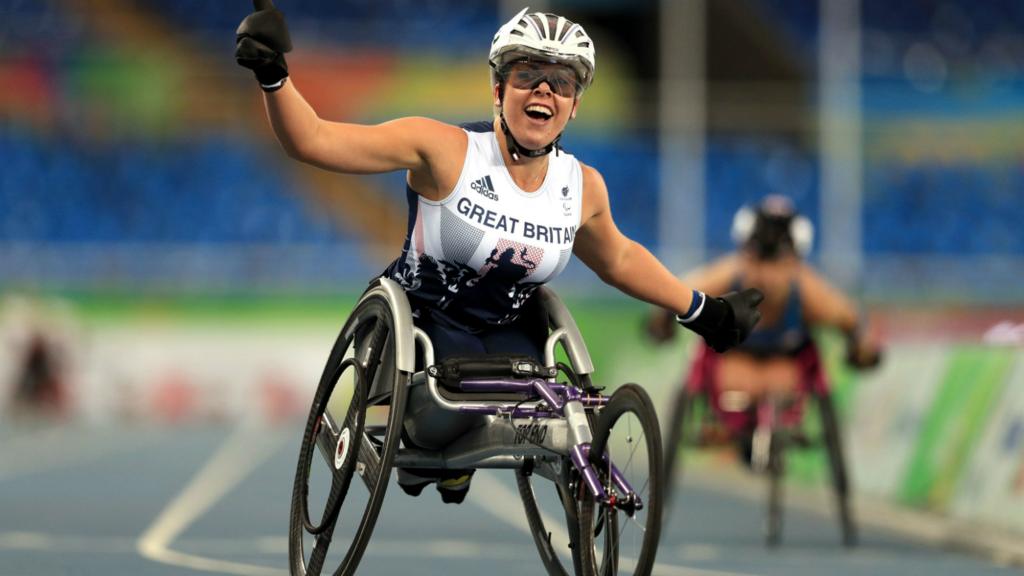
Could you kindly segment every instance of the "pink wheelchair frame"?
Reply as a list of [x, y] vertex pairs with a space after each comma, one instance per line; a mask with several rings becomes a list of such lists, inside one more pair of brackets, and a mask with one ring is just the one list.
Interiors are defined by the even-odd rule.
[[[749, 442], [751, 467], [754, 471], [766, 473], [769, 479], [769, 487], [765, 539], [767, 546], [776, 546], [781, 542], [783, 481], [786, 451], [791, 448], [823, 447], [827, 455], [843, 545], [854, 546], [857, 541], [857, 532], [849, 502], [849, 485], [837, 416], [821, 355], [816, 344], [811, 340], [795, 357], [800, 369], [800, 381], [794, 394], [781, 397], [769, 394], [753, 399], [743, 410], [731, 410], [724, 406], [716, 378], [721, 356], [701, 343], [696, 351], [689, 371], [673, 402], [668, 427], [664, 435], [666, 452], [664, 462], [666, 505], [670, 509], [680, 458], [680, 445], [691, 444], [696, 447]], [[821, 433], [817, 439], [809, 439], [803, 429], [804, 411], [808, 396], [815, 400], [821, 420]], [[703, 402], [707, 408], [702, 418], [693, 422], [697, 402]]]
[[[736, 411], [726, 409], [721, 402], [721, 394], [717, 383], [716, 372], [722, 356], [701, 343], [697, 350], [684, 384], [686, 391], [695, 397], [704, 396], [717, 421], [724, 427], [727, 432], [734, 436], [753, 429], [758, 423], [759, 415], [752, 410]], [[830, 393], [828, 382], [817, 345], [812, 340], [794, 357], [799, 366], [800, 378], [795, 395], [782, 409], [779, 414], [782, 426], [789, 428], [798, 427], [802, 422], [806, 396], [824, 396]]]

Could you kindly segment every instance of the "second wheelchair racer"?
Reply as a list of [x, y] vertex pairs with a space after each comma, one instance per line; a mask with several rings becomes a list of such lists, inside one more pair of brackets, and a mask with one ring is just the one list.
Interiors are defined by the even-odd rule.
[[[801, 383], [801, 368], [798, 357], [812, 341], [814, 329], [821, 327], [837, 329], [845, 336], [848, 364], [856, 368], [876, 367], [880, 360], [880, 347], [870, 328], [861, 318], [856, 305], [841, 291], [832, 285], [804, 260], [811, 247], [814, 232], [811, 223], [795, 211], [790, 200], [784, 196], [769, 195], [756, 206], [741, 208], [734, 218], [732, 234], [738, 250], [685, 276], [685, 282], [711, 294], [752, 287], [765, 293], [765, 300], [760, 309], [765, 318], [743, 343], [717, 360], [715, 390], [741, 392], [752, 402], [766, 394], [793, 394]], [[660, 310], [654, 310], [649, 318], [648, 331], [656, 340], [663, 341], [671, 337], [674, 327], [671, 317]]]
[[[416, 324], [432, 339], [436, 360], [479, 353], [517, 353], [541, 359], [548, 328], [534, 296], [537, 287], [559, 275], [573, 253], [606, 282], [629, 295], [670, 310], [682, 325], [701, 335], [714, 350], [723, 351], [740, 343], [759, 319], [760, 292], [747, 290], [718, 297], [706, 296], [675, 277], [647, 249], [623, 235], [613, 221], [608, 192], [600, 173], [559, 148], [559, 139], [568, 122], [577, 115], [583, 94], [595, 77], [594, 43], [581, 26], [555, 14], [522, 11], [498, 29], [490, 45], [491, 96], [496, 114], [491, 120], [458, 126], [420, 117], [407, 117], [372, 126], [322, 120], [290, 80], [284, 55], [292, 46], [283, 15], [269, 0], [256, 0], [256, 11], [243, 20], [237, 31], [236, 61], [253, 70], [265, 96], [266, 111], [278, 140], [290, 157], [336, 172], [365, 174], [405, 170], [409, 207], [408, 232], [402, 253], [383, 273], [406, 289]], [[421, 385], [410, 390], [404, 437], [407, 444], [438, 451], [469, 430], [486, 422], [483, 417], [445, 411]], [[416, 494], [434, 480], [445, 502], [462, 502], [473, 471], [400, 470], [399, 483], [408, 493]]]

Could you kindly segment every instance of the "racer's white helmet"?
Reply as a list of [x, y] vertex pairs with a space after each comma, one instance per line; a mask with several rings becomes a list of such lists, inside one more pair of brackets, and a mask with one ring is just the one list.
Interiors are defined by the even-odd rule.
[[525, 57], [535, 58], [568, 65], [576, 71], [582, 93], [592, 82], [595, 69], [595, 52], [593, 42], [581, 26], [561, 16], [540, 12], [526, 13], [529, 8], [525, 8], [498, 29], [492, 42], [488, 61], [492, 70], [492, 83], [499, 81], [499, 75], [507, 63]]
[[814, 237], [814, 226], [808, 218], [798, 213], [788, 197], [773, 194], [765, 197], [757, 206], [743, 206], [735, 214], [731, 230], [731, 236], [737, 245], [752, 251], [759, 259], [766, 260], [774, 259], [787, 250], [792, 250], [797, 256], [804, 258], [808, 256], [812, 248]]

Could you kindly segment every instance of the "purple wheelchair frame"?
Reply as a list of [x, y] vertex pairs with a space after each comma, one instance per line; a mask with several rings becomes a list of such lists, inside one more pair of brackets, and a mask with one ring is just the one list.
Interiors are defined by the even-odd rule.
[[[488, 416], [489, 424], [469, 431], [442, 452], [405, 448], [398, 450], [393, 467], [433, 468], [523, 468], [528, 456], [545, 461], [569, 459], [596, 501], [621, 509], [631, 515], [645, 504], [606, 453], [600, 456], [599, 465], [606, 470], [615, 490], [611, 495], [606, 490], [589, 455], [593, 436], [587, 413], [599, 410], [610, 399], [600, 394], [588, 394], [577, 386], [556, 383], [556, 378], [543, 379], [485, 378], [463, 380], [459, 384], [460, 391], [477, 395], [475, 400], [450, 399], [441, 394], [437, 380], [426, 371], [413, 373], [412, 385], [427, 385], [434, 401], [445, 409]], [[552, 329], [545, 346], [545, 366], [555, 366], [555, 347], [561, 343], [576, 375], [588, 379], [593, 367], [575, 322], [557, 296], [552, 291], [541, 289], [540, 294], [551, 319]], [[434, 364], [433, 346], [427, 334], [409, 323], [405, 325], [411, 330], [416, 345], [422, 350], [427, 367]], [[486, 400], [487, 393], [523, 395], [526, 399], [519, 401]], [[541, 438], [531, 438], [530, 430], [544, 430]]]
[[[463, 392], [482, 393], [520, 393], [533, 394], [543, 402], [539, 405], [528, 407], [513, 406], [507, 414], [511, 418], [529, 418], [534, 419], [567, 418], [566, 407], [573, 402], [577, 402], [584, 408], [596, 409], [607, 404], [608, 398], [599, 394], [591, 395], [585, 394], [576, 387], [548, 382], [540, 378], [533, 378], [528, 380], [496, 379], [468, 379], [460, 382], [459, 387]], [[608, 466], [613, 483], [619, 492], [628, 496], [623, 502], [609, 496], [601, 484], [598, 474], [590, 460], [591, 443], [587, 440], [572, 444], [569, 454], [575, 468], [584, 480], [591, 494], [597, 501], [614, 506], [628, 506], [635, 510], [643, 509], [642, 501], [614, 463], [610, 462], [606, 453], [601, 456], [602, 465]], [[463, 412], [499, 416], [503, 411], [499, 406], [466, 406], [458, 409]]]

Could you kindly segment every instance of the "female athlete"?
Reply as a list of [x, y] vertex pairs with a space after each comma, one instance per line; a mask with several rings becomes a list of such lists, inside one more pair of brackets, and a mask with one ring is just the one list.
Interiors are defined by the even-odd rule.
[[[783, 196], [774, 195], [765, 197], [756, 207], [742, 207], [734, 218], [732, 234], [739, 250], [685, 276], [686, 283], [712, 294], [753, 286], [765, 294], [764, 304], [760, 307], [765, 319], [743, 343], [717, 360], [715, 388], [720, 391], [736, 391], [753, 400], [768, 394], [793, 394], [801, 382], [800, 354], [812, 343], [812, 331], [819, 327], [838, 329], [846, 338], [848, 363], [855, 368], [868, 368], [878, 364], [881, 355], [879, 344], [860, 317], [857, 308], [849, 298], [826, 280], [804, 259], [812, 242], [813, 230], [809, 221], [795, 211], [789, 199]], [[652, 313], [648, 326], [650, 334], [657, 340], [665, 340], [671, 336], [674, 324], [664, 312], [657, 310]]]
[[[716, 298], [691, 289], [668, 271], [647, 249], [624, 236], [613, 221], [607, 188], [599, 172], [560, 148], [559, 139], [568, 122], [577, 115], [583, 94], [593, 81], [595, 68], [594, 43], [581, 26], [555, 14], [521, 12], [499, 28], [490, 45], [491, 96], [496, 113], [492, 120], [456, 126], [421, 117], [402, 118], [372, 126], [330, 121], [320, 118], [290, 80], [284, 55], [292, 46], [283, 15], [269, 0], [255, 0], [255, 11], [243, 20], [236, 33], [236, 61], [253, 71], [265, 95], [266, 110], [277, 138], [290, 157], [332, 171], [363, 174], [405, 170], [409, 208], [408, 232], [402, 253], [383, 273], [406, 289], [416, 325], [430, 336], [438, 362], [449, 356], [482, 353], [526, 353], [540, 360], [548, 329], [533, 293], [563, 270], [573, 252], [605, 282], [634, 297], [670, 310], [681, 324], [703, 336], [714, 349], [721, 351], [740, 343], [759, 318], [760, 293], [753, 289]], [[404, 440], [408, 444], [438, 451], [484, 419], [440, 409], [421, 386], [410, 390]], [[462, 502], [472, 471], [400, 470], [399, 484], [414, 496], [435, 480], [445, 502]]]

